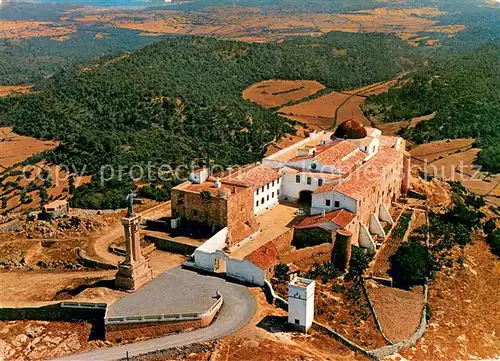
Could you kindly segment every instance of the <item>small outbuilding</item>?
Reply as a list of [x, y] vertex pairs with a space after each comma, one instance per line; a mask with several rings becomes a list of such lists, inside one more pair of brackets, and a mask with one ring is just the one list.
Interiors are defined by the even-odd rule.
[[62, 200], [56, 200], [47, 204], [46, 203], [43, 207], [42, 214], [45, 219], [52, 219], [62, 217], [66, 215], [69, 211], [69, 204], [67, 200], [60, 199]]

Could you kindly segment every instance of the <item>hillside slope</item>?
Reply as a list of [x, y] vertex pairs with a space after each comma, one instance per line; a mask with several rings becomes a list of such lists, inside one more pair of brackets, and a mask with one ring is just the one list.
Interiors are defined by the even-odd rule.
[[394, 87], [387, 93], [367, 98], [365, 108], [371, 116], [386, 122], [406, 120], [438, 111], [433, 119], [421, 122], [416, 127], [405, 130], [404, 136], [418, 143], [424, 143], [434, 140], [450, 138], [477, 138], [479, 146], [483, 149], [478, 158], [478, 163], [491, 171], [500, 172], [500, 149], [498, 145], [500, 138], [500, 45], [492, 45], [478, 48], [473, 51], [459, 55], [449, 54], [445, 59], [439, 58], [430, 61], [429, 65], [421, 68], [407, 76], [399, 87]]
[[[169, 39], [147, 47], [118, 61], [96, 63], [81, 71], [58, 74], [48, 83], [40, 87], [38, 93], [22, 97], [14, 97], [0, 101], [1, 124], [14, 125], [17, 132], [41, 138], [52, 138], [64, 141], [51, 157], [55, 161], [79, 165], [87, 164], [89, 172], [95, 172], [103, 164], [127, 164], [151, 161], [155, 163], [182, 164], [199, 159], [212, 159], [225, 165], [250, 162], [260, 157], [264, 149], [264, 145], [288, 129], [283, 119], [240, 98], [241, 91], [257, 81], [273, 78], [296, 79], [315, 79], [332, 88], [350, 88], [390, 78], [404, 69], [402, 57], [411, 55], [412, 50], [401, 40], [389, 36], [334, 33], [320, 39], [297, 39], [280, 45], [262, 44], [248, 44], [209, 38], [187, 37]], [[339, 48], [348, 50], [345, 56], [336, 56], [334, 50]]]

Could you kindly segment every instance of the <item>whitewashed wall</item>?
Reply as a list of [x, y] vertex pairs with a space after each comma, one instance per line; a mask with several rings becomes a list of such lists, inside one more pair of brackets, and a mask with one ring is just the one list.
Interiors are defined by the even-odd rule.
[[281, 186], [283, 181], [281, 177], [275, 181], [273, 186], [273, 182], [272, 182], [254, 191], [254, 214], [258, 214], [272, 207], [277, 204], [280, 196], [281, 190]]

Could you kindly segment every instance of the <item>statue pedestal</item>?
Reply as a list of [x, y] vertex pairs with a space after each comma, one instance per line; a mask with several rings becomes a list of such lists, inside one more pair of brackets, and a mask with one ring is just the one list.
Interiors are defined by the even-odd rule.
[[136, 290], [153, 279], [153, 271], [150, 265], [149, 259], [144, 258], [142, 255], [140, 245], [140, 236], [139, 232], [141, 220], [141, 215], [132, 215], [122, 218], [122, 223], [124, 227], [126, 251], [127, 251], [126, 260], [119, 264], [115, 282], [118, 288], [128, 290]]
[[135, 291], [150, 281], [154, 278], [153, 273], [149, 260], [145, 258], [133, 264], [128, 264], [124, 262], [119, 265], [119, 269], [115, 280], [117, 288]]

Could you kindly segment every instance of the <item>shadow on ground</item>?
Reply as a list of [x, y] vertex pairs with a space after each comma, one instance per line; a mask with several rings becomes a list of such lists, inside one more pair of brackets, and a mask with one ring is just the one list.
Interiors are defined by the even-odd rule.
[[271, 333], [276, 333], [289, 331], [289, 329], [287, 321], [287, 316], [265, 316], [257, 325], [257, 327], [261, 328]]

